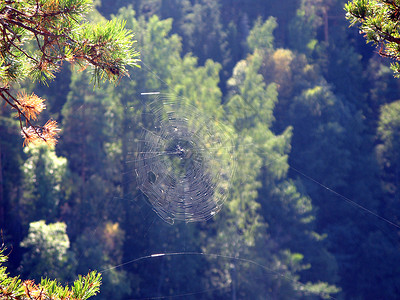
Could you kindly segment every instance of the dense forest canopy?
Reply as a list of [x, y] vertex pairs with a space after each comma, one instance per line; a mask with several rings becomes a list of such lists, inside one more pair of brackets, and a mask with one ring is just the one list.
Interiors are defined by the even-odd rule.
[[[0, 106], [0, 225], [7, 248], [12, 249], [7, 266], [10, 273], [39, 282], [42, 275], [66, 283], [91, 270], [102, 272], [102, 284], [97, 299], [153, 299], [181, 297], [190, 299], [396, 299], [400, 293], [399, 209], [400, 130], [399, 81], [394, 78], [387, 59], [380, 57], [379, 50], [365, 44], [364, 38], [346, 20], [345, 1], [293, 0], [288, 1], [190, 0], [114, 1], [100, 0], [89, 17], [91, 22], [124, 22], [126, 28], [135, 34], [142, 67], [126, 69], [130, 75], [120, 78], [117, 85], [105, 83], [94, 89], [90, 69], [74, 73], [66, 63], [48, 86], [21, 80], [18, 89], [47, 99], [47, 109], [41, 112], [38, 121], [57, 120], [62, 131], [56, 148], [34, 145], [22, 149], [19, 123], [10, 107]], [[208, 221], [184, 223], [193, 218], [176, 218], [167, 224], [153, 208], [169, 197], [157, 198], [171, 190], [178, 191], [179, 186], [162, 175], [172, 171], [180, 178], [191, 178], [175, 196], [185, 203], [187, 194], [212, 201], [210, 194], [223, 196]], [[205, 193], [189, 190], [192, 183]], [[224, 129], [214, 131], [218, 123]], [[163, 206], [161, 215], [170, 209]]]

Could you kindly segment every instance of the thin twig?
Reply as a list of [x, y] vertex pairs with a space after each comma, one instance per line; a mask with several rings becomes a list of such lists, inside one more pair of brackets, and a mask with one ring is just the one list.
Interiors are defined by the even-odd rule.
[[[7, 34], [3, 35], [7, 39], [9, 43], [20, 51], [27, 57], [36, 62], [38, 61], [36, 59], [32, 57], [22, 49], [16, 45], [16, 44], [12, 42], [14, 41], [10, 41], [8, 35]], [[8, 51], [10, 54], [12, 53], [8, 50]], [[16, 57], [15, 55], [12, 56]], [[6, 26], [5, 29], [7, 29]]]
[[23, 128], [21, 115], [25, 120], [27, 125], [28, 125], [34, 130], [36, 135], [38, 136], [46, 142], [48, 141], [43, 137], [43, 135], [37, 130], [37, 126], [34, 126], [26, 116], [20, 109], [17, 105], [11, 102], [3, 93], [6, 93], [14, 102], [19, 104], [20, 106], [20, 102], [15, 98], [4, 88], [1, 89], [0, 95], [10, 106], [17, 110], [20, 123], [20, 126], [22, 131], [25, 135], [27, 137], [29, 136], [25, 131]]

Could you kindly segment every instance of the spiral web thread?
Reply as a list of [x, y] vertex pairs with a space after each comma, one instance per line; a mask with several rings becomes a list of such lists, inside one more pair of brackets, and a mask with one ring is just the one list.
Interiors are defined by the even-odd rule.
[[146, 195], [154, 210], [162, 219], [171, 224], [176, 220], [187, 222], [206, 221], [215, 215], [221, 208], [228, 194], [231, 181], [235, 171], [234, 147], [232, 137], [225, 126], [213, 119], [209, 118], [195, 107], [184, 103], [182, 99], [175, 99], [171, 96], [157, 95], [155, 100], [147, 106], [150, 118], [144, 122], [152, 124], [147, 128], [143, 128], [136, 153], [135, 170], [139, 189]]

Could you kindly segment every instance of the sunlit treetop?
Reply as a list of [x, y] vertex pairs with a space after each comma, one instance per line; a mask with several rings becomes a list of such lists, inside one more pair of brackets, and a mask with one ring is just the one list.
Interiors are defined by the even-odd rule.
[[95, 24], [90, 24], [85, 21], [86, 14], [92, 7], [92, 0], [2, 0], [0, 4], [0, 97], [17, 111], [23, 135], [26, 144], [44, 141], [51, 145], [55, 145], [58, 130], [55, 121], [50, 120], [43, 126], [36, 126], [31, 123], [45, 107], [44, 100], [33, 94], [29, 95], [25, 93], [13, 94], [12, 89], [13, 85], [27, 79], [45, 83], [55, 77], [55, 73], [60, 70], [63, 60], [79, 66], [81, 70], [91, 66], [93, 73], [93, 79], [95, 84], [107, 79], [116, 83], [120, 77], [128, 75], [127, 66], [138, 67], [139, 59], [139, 54], [134, 47], [133, 33], [125, 28], [125, 23], [120, 20], [116, 20]]
[[346, 17], [350, 22], [351, 26], [357, 25], [360, 30], [360, 33], [364, 35], [367, 41], [375, 44], [379, 49], [379, 54], [382, 56], [387, 57], [393, 60], [392, 67], [396, 77], [400, 77], [400, 66], [398, 62], [400, 59], [400, 35], [399, 31], [400, 27], [400, 0], [355, 0], [345, 4]]

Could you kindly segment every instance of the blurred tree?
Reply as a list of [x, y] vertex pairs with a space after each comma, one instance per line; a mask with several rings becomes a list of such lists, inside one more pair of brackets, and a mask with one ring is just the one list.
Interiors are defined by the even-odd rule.
[[[24, 157], [23, 149], [21, 147], [19, 123], [15, 120], [14, 115], [8, 106], [1, 105], [0, 108], [0, 227], [3, 231], [4, 242], [7, 246], [19, 244], [23, 237], [23, 229], [21, 223], [19, 209], [19, 201], [21, 194], [21, 188], [23, 181], [23, 173], [21, 169]], [[8, 263], [12, 266], [11, 270], [16, 269], [19, 263], [21, 252], [19, 248], [14, 248], [13, 254]]]
[[250, 51], [254, 52], [255, 49], [259, 49], [259, 51], [266, 51], [270, 50], [274, 48], [274, 43], [275, 39], [273, 33], [275, 29], [276, 29], [278, 25], [275, 17], [269, 17], [264, 23], [261, 18], [258, 18], [249, 34], [247, 38], [247, 44]]
[[[218, 126], [221, 126], [217, 123], [223, 119], [223, 110], [221, 104], [222, 93], [218, 86], [219, 80], [219, 72], [221, 68], [220, 64], [210, 59], [206, 61], [204, 65], [199, 66], [197, 58], [187, 54], [171, 67], [171, 74], [166, 80], [169, 87], [169, 91], [177, 101], [187, 104], [189, 108], [192, 106], [211, 119], [206, 120]], [[159, 269], [160, 271], [158, 295], [171, 294], [170, 289], [172, 287], [175, 294], [185, 293], [191, 291], [198, 291], [211, 284], [214, 288], [215, 284], [209, 282], [205, 273], [205, 265], [211, 264], [208, 259], [199, 259], [191, 256], [180, 258], [172, 258], [164, 262]], [[153, 249], [167, 249], [173, 252], [182, 249], [192, 249], [195, 251], [201, 251], [201, 246], [207, 243], [207, 233], [210, 229], [204, 224], [194, 225], [178, 224], [173, 228], [168, 228], [168, 225], [163, 224], [158, 232], [151, 237], [151, 244]], [[194, 277], [199, 279], [193, 280], [186, 284], [182, 284], [183, 278], [192, 278]], [[172, 245], [168, 243], [172, 240], [178, 241]], [[188, 111], [188, 116], [194, 114]], [[200, 126], [205, 126], [205, 124], [200, 124]], [[190, 266], [189, 271], [187, 266]]]
[[296, 17], [291, 20], [289, 27], [289, 34], [290, 38], [287, 45], [293, 53], [299, 56], [296, 50], [306, 55], [309, 64], [312, 64], [330, 85], [333, 92], [338, 96], [347, 98], [345, 102], [350, 102], [359, 109], [365, 111], [367, 110], [366, 95], [362, 87], [366, 85], [363, 66], [362, 59], [366, 60], [371, 54], [365, 51], [360, 52], [359, 49], [355, 49], [358, 34], [353, 31], [348, 30], [346, 21], [343, 17], [343, 1], [339, 0], [319, 1], [321, 0], [303, 0], [297, 10]]
[[366, 70], [369, 89], [368, 91], [367, 100], [368, 105], [365, 111], [366, 119], [369, 128], [373, 129], [374, 134], [375, 133], [380, 117], [380, 107], [385, 104], [398, 100], [400, 87], [400, 81], [392, 75], [394, 74], [390, 69], [390, 65], [389, 61], [376, 54], [368, 62], [368, 66]]
[[134, 90], [136, 94], [144, 89], [148, 89], [152, 91], [160, 89], [165, 90], [167, 87], [164, 81], [171, 76], [171, 67], [179, 63], [182, 46], [180, 38], [175, 34], [171, 34], [173, 19], [160, 20], [158, 16], [154, 15], [147, 21], [141, 16], [137, 21], [134, 17], [134, 11], [127, 9], [121, 11], [119, 16], [125, 19], [126, 16], [129, 21], [127, 26], [132, 26], [133, 30], [140, 32], [137, 37], [140, 50], [142, 54], [142, 60], [147, 72], [141, 72], [136, 83], [137, 87], [140, 91]]
[[224, 64], [224, 59], [228, 59], [229, 55], [226, 48], [226, 35], [223, 30], [220, 18], [220, 7], [217, 1], [201, 0], [190, 6], [191, 7], [183, 8], [186, 12], [183, 17], [179, 33], [183, 38], [183, 49], [184, 53], [193, 52], [198, 57], [201, 64], [202, 64], [209, 58]]
[[170, 92], [175, 94], [189, 104], [199, 108], [207, 114], [212, 114], [217, 119], [222, 118], [223, 111], [220, 106], [222, 94], [220, 88], [218, 87], [219, 79], [219, 72], [221, 69], [221, 65], [211, 60], [207, 60], [203, 66], [198, 66], [197, 58], [187, 54], [181, 61], [172, 67], [172, 74], [177, 74], [167, 79], [167, 82], [170, 88]]
[[330, 38], [334, 39], [335, 43], [324, 44], [320, 44], [317, 50], [318, 54], [318, 63], [324, 77], [329, 83], [333, 92], [344, 101], [362, 112], [367, 111], [366, 94], [363, 88], [366, 84], [365, 78], [364, 67], [361, 54], [357, 51], [353, 45], [347, 41], [353, 38], [346, 30], [347, 28], [340, 22], [336, 22], [335, 26], [329, 26]]
[[[85, 72], [73, 75], [68, 99], [62, 110], [64, 133], [57, 148], [67, 158], [70, 174], [65, 183], [69, 188], [67, 199], [60, 208], [60, 218], [68, 224], [68, 233], [73, 243], [72, 249], [79, 255], [78, 273], [85, 272], [89, 269], [107, 269], [110, 265], [119, 263], [122, 242], [117, 233], [115, 249], [102, 249], [109, 244], [112, 248], [113, 237], [108, 241], [102, 238], [101, 233], [108, 228], [105, 223], [119, 217], [122, 208], [113, 201], [120, 183], [120, 159], [121, 151], [118, 138], [120, 114], [121, 109], [119, 102], [114, 100], [114, 90], [112, 86], [108, 85], [101, 89], [91, 90], [86, 88], [91, 76]], [[99, 297], [105, 299], [113, 298], [118, 299], [129, 293], [129, 282], [124, 273], [116, 270], [111, 270], [104, 273], [102, 293]]]
[[[0, 4], [1, 27], [2, 29], [0, 49], [0, 95], [2, 99], [17, 111], [23, 136], [26, 144], [44, 141], [51, 145], [55, 144], [58, 131], [55, 121], [50, 120], [43, 126], [38, 126], [31, 124], [45, 108], [44, 100], [34, 94], [30, 95], [22, 92], [15, 96], [12, 87], [16, 87], [23, 79], [38, 80], [44, 82], [55, 77], [54, 73], [58, 71], [62, 62], [67, 61], [77, 64], [83, 68], [90, 66], [94, 68], [93, 78], [96, 83], [104, 77], [114, 81], [127, 74], [126, 66], [137, 66], [138, 54], [133, 48], [133, 34], [124, 28], [123, 22], [113, 21], [97, 25], [81, 24], [84, 20], [84, 16], [91, 6], [92, 1], [88, 0], [55, 1], [7, 1]], [[28, 127], [24, 127], [25, 122]]]
[[[121, 154], [118, 158], [123, 170], [117, 177], [121, 183], [121, 196], [123, 200], [118, 202], [121, 207], [118, 211], [118, 219], [125, 232], [123, 248], [123, 261], [129, 261], [138, 257], [150, 249], [154, 251], [161, 251], [167, 242], [173, 240], [176, 235], [175, 229], [169, 235], [164, 227], [157, 231], [157, 237], [148, 235], [148, 228], [155, 222], [151, 208], [143, 204], [144, 200], [136, 187], [134, 165], [137, 143], [142, 130], [141, 123], [150, 121], [146, 119], [146, 104], [153, 98], [140, 95], [141, 92], [164, 92], [169, 91], [166, 82], [172, 75], [173, 67], [181, 62], [180, 53], [182, 49], [180, 39], [176, 34], [171, 34], [172, 19], [161, 20], [156, 14], [147, 19], [143, 16], [136, 18], [134, 11], [131, 6], [121, 9], [116, 17], [126, 20], [126, 27], [137, 32], [138, 48], [141, 53], [141, 58], [143, 67], [140, 72], [133, 70], [133, 80], [123, 78], [114, 93], [114, 99], [123, 109], [117, 114], [120, 124], [117, 135], [120, 139]], [[127, 265], [125, 270], [138, 280], [131, 281], [132, 292], [131, 296], [162, 295], [163, 289], [167, 289], [167, 293], [176, 291], [176, 287], [170, 280], [169, 276], [162, 277], [164, 265], [160, 268], [156, 261], [143, 269], [142, 265], [134, 264]], [[169, 281], [171, 289], [163, 285], [165, 281]], [[174, 272], [173, 276], [179, 274], [181, 272]]]
[[[359, 246], [359, 255], [361, 259], [355, 267], [357, 276], [357, 284], [348, 289], [347, 298], [376, 299], [383, 297], [386, 299], [396, 299], [400, 292], [400, 273], [397, 267], [400, 263], [399, 246], [397, 240], [397, 234], [387, 234], [388, 231], [384, 231], [376, 230], [368, 235], [367, 239]], [[368, 268], [363, 267], [368, 264]]]
[[[197, 227], [192, 228], [184, 224], [178, 224], [171, 226], [160, 221], [149, 208], [141, 203], [145, 201], [136, 190], [134, 178], [134, 167], [132, 160], [137, 158], [131, 154], [136, 152], [135, 146], [141, 130], [141, 124], [149, 121], [146, 116], [148, 102], [152, 101], [152, 97], [140, 95], [141, 92], [167, 92], [209, 113], [218, 111], [217, 115], [222, 116], [222, 109], [218, 110], [221, 100], [221, 93], [218, 87], [220, 65], [210, 60], [203, 66], [198, 66], [198, 60], [190, 54], [181, 59], [181, 42], [177, 34], [171, 34], [173, 19], [160, 20], [156, 15], [146, 19], [142, 16], [136, 19], [135, 13], [130, 6], [121, 10], [118, 16], [127, 20], [127, 27], [138, 33], [138, 47], [142, 55], [142, 61], [145, 71], [139, 72], [134, 72], [134, 80], [122, 80], [116, 93], [118, 101], [126, 107], [123, 113], [121, 132], [124, 167], [123, 180], [123, 208], [120, 214], [122, 228], [127, 228], [124, 243], [124, 261], [129, 261], [142, 255], [151, 249], [153, 252], [178, 251], [183, 248], [200, 250], [199, 245], [204, 239]], [[183, 257], [179, 258], [167, 258], [161, 262], [155, 258], [146, 263], [146, 268], [141, 264], [134, 263], [125, 267], [127, 271], [138, 278], [132, 285], [132, 295], [138, 297], [171, 295], [200, 290], [204, 287], [203, 276], [204, 267], [196, 257]], [[157, 231], [148, 229], [157, 225]], [[196, 278], [196, 280], [187, 280], [187, 278]]]
[[[292, 145], [292, 153], [289, 160], [293, 171], [290, 176], [301, 178], [306, 191], [310, 195], [317, 210], [316, 230], [328, 234], [327, 249], [335, 256], [339, 266], [340, 284], [345, 294], [351, 290], [355, 280], [358, 280], [355, 261], [363, 259], [358, 252], [359, 245], [367, 238], [370, 231], [375, 230], [373, 223], [358, 210], [353, 208], [343, 199], [323, 188], [325, 186], [355, 201], [361, 205], [373, 211], [377, 210], [378, 200], [375, 196], [380, 187], [375, 184], [376, 171], [371, 154], [368, 150], [372, 141], [365, 132], [362, 115], [350, 105], [334, 95], [327, 84], [323, 82], [311, 88], [304, 89], [301, 95], [295, 97], [289, 109], [289, 119], [294, 127]], [[314, 180], [308, 180], [307, 176], [311, 176]], [[358, 178], [363, 178], [365, 182], [360, 182]], [[348, 282], [353, 277], [352, 283]]]
[[[211, 59], [219, 63], [224, 67], [218, 71], [222, 71], [220, 75], [222, 80], [219, 85], [224, 89], [225, 82], [229, 76], [230, 69], [235, 64], [232, 60], [232, 52], [237, 50], [232, 47], [228, 47], [227, 34], [223, 26], [221, 18], [221, 6], [220, 1], [201, 0], [199, 1], [162, 1], [161, 17], [173, 17], [174, 21], [172, 30], [182, 37], [183, 54], [187, 54], [191, 53], [197, 57], [200, 64], [204, 64], [206, 60]], [[170, 2], [175, 6], [167, 6]]]
[[119, 166], [113, 159], [121, 151], [115, 147], [118, 117], [118, 104], [113, 98], [113, 85], [108, 85], [101, 89], [86, 89], [92, 77], [87, 71], [73, 74], [68, 99], [62, 110], [63, 122], [63, 135], [56, 150], [68, 160], [68, 166], [71, 173], [66, 184], [70, 189], [68, 200], [61, 209], [61, 217], [66, 220], [72, 240], [87, 226], [94, 228], [99, 220], [106, 220], [112, 211], [108, 206], [112, 198], [114, 181], [119, 181], [115, 178]]
[[29, 229], [29, 233], [21, 243], [22, 247], [27, 248], [27, 252], [23, 255], [23, 259], [21, 263], [22, 272], [28, 277], [35, 279], [37, 282], [44, 277], [56, 278], [62, 282], [66, 282], [74, 277], [77, 263], [74, 255], [70, 248], [70, 244], [69, 239], [66, 233], [66, 227], [65, 223], [54, 223], [47, 225], [44, 220], [30, 223]]
[[326, 42], [327, 36], [321, 38], [319, 34], [322, 25], [326, 25], [327, 12], [331, 1], [311, 0], [302, 0], [294, 18], [289, 22], [289, 37], [288, 44], [291, 49], [294, 49], [306, 54], [311, 55], [317, 47], [318, 42], [321, 40]]
[[[234, 266], [236, 279], [230, 278], [242, 283], [243, 287], [237, 286], [239, 298], [256, 298], [264, 293], [274, 299], [291, 299], [314, 294], [324, 295], [338, 292], [337, 287], [315, 283], [322, 277], [308, 275], [303, 278], [309, 285], [302, 285], [298, 275], [304, 270], [310, 268], [310, 263], [318, 269], [331, 269], [324, 279], [334, 283], [336, 270], [331, 255], [321, 255], [316, 259], [316, 252], [321, 254], [325, 251], [317, 234], [312, 231], [313, 214], [310, 200], [297, 192], [294, 184], [286, 179], [288, 167], [287, 162], [287, 154], [290, 148], [291, 128], [287, 128], [281, 135], [275, 135], [270, 129], [274, 120], [273, 111], [277, 98], [276, 85], [272, 84], [267, 86], [262, 75], [258, 73], [264, 59], [262, 52], [257, 49], [246, 61], [239, 62], [234, 70], [233, 76], [229, 81], [231, 96], [226, 105], [227, 113], [238, 134], [238, 167], [240, 171], [235, 180], [232, 199], [228, 204], [230, 214], [227, 218], [227, 227], [222, 225], [220, 240], [224, 236], [229, 240], [234, 234], [228, 234], [222, 230], [236, 230], [242, 233], [240, 238], [230, 243], [236, 247], [226, 248], [237, 252], [228, 253], [229, 256], [240, 257], [244, 254], [270, 268], [276, 276], [272, 276], [267, 280], [254, 286], [239, 274], [245, 274], [246, 270], [236, 271], [240, 266]], [[307, 251], [307, 258], [302, 254], [294, 251]], [[241, 154], [241, 148], [245, 153]], [[269, 254], [265, 255], [266, 250]]]
[[380, 142], [376, 147], [377, 157], [380, 169], [380, 177], [385, 199], [383, 206], [385, 215], [390, 219], [397, 223], [400, 221], [398, 213], [400, 210], [399, 199], [400, 201], [400, 191], [399, 187], [400, 183], [400, 107], [400, 101], [396, 101], [389, 104], [383, 105], [381, 109], [381, 113], [378, 126], [379, 142]]
[[[361, 71], [359, 56], [352, 50], [338, 58], [341, 48], [334, 45], [324, 54], [317, 54], [321, 49], [316, 49], [313, 55], [314, 59], [287, 49], [275, 49], [267, 56], [261, 72], [268, 83], [273, 82], [278, 84], [279, 100], [274, 113], [278, 117], [273, 129], [278, 132], [289, 126], [293, 126], [292, 148], [289, 162], [292, 167], [289, 174], [311, 198], [316, 211], [315, 231], [328, 235], [323, 241], [328, 251], [324, 257], [329, 261], [329, 256], [335, 255], [341, 285], [345, 294], [351, 290], [357, 273], [358, 261], [364, 259], [358, 251], [358, 247], [375, 229], [360, 211], [349, 209], [349, 204], [321, 187], [319, 183], [341, 193], [372, 210], [378, 209], [379, 187], [376, 183], [377, 169], [371, 152], [373, 140], [372, 131], [374, 127], [367, 127], [364, 115], [364, 108], [368, 113], [368, 105], [361, 102], [365, 98], [358, 87], [362, 82], [354, 73], [341, 75], [345, 70], [337, 64], [347, 64], [348, 54], [355, 55], [352, 69]], [[332, 58], [327, 67], [319, 60], [325, 55]], [[330, 35], [335, 41], [339, 39], [338, 45], [346, 40]], [[312, 269], [305, 272], [311, 277], [319, 273], [312, 274]], [[328, 70], [329, 84], [323, 74]], [[301, 174], [310, 176], [316, 181], [313, 181]], [[335, 268], [335, 262], [327, 268]], [[354, 85], [348, 82], [360, 81]]]
[[97, 299], [125, 299], [131, 292], [131, 284], [133, 284], [129, 278], [128, 274], [124, 269], [113, 268], [122, 263], [123, 253], [124, 232], [117, 223], [108, 222], [98, 224], [95, 230], [89, 228], [83, 231], [77, 239], [73, 247], [75, 253], [80, 253], [77, 269], [77, 273], [82, 273], [92, 269], [102, 270], [103, 281], [100, 295], [97, 296]]
[[[112, 199], [113, 187], [119, 184], [120, 149], [117, 145], [118, 139], [120, 114], [123, 108], [119, 107], [120, 103], [114, 99], [114, 85], [106, 84], [100, 89], [87, 89], [93, 78], [90, 72], [86, 71], [72, 74], [67, 102], [63, 106], [61, 113], [64, 133], [56, 150], [66, 157], [71, 174], [66, 185], [71, 187], [68, 201], [62, 205], [61, 212], [61, 217], [66, 220], [72, 240], [83, 231], [86, 226], [96, 227], [99, 220], [106, 220], [114, 211], [109, 209], [109, 203]], [[104, 19], [99, 13], [89, 16], [101, 25]], [[125, 23], [124, 21], [114, 19], [113, 23]]]
[[69, 187], [64, 186], [66, 182], [67, 160], [62, 157], [56, 157], [55, 150], [43, 145], [31, 146], [24, 149], [28, 156], [22, 168], [24, 176], [23, 193], [19, 203], [20, 207], [20, 217], [25, 226], [34, 221], [37, 221], [42, 219], [48, 222], [55, 222], [59, 214], [58, 210], [61, 204], [65, 203]]
[[[231, 102], [243, 92], [242, 106], [228, 111], [230, 115], [234, 115], [238, 112], [246, 112], [248, 121], [244, 128], [252, 128], [251, 134], [246, 132], [246, 136], [259, 136], [256, 145], [266, 167], [261, 171], [262, 187], [259, 191], [260, 195], [257, 200], [261, 205], [261, 214], [268, 223], [268, 234], [275, 243], [274, 250], [281, 249], [280, 254], [283, 260], [285, 256], [290, 257], [296, 253], [301, 253], [302, 259], [293, 265], [293, 272], [301, 274], [300, 280], [308, 281], [316, 283], [320, 280], [335, 284], [338, 280], [336, 259], [326, 248], [326, 238], [316, 233], [316, 230], [320, 231], [314, 219], [317, 215], [313, 208], [316, 203], [304, 195], [304, 187], [300, 180], [292, 181], [287, 179], [289, 168], [287, 162], [287, 152], [292, 151], [290, 156], [291, 166], [298, 148], [302, 149], [311, 143], [304, 135], [297, 140], [299, 134], [303, 132], [294, 120], [302, 112], [297, 109], [292, 110], [295, 115], [288, 114], [296, 94], [322, 80], [313, 66], [307, 64], [305, 55], [298, 55], [287, 49], [274, 49], [273, 29], [276, 25], [275, 20], [271, 18], [264, 23], [256, 23], [254, 27], [250, 32], [248, 40], [251, 48], [255, 49], [253, 66], [252, 77], [246, 78], [244, 71], [240, 71], [238, 63], [230, 83], [235, 84], [242, 82], [242, 88], [234, 88]], [[270, 83], [263, 94], [261, 91], [265, 82]], [[274, 127], [275, 131], [284, 132], [280, 135], [275, 135], [270, 129]], [[275, 101], [264, 101], [273, 95], [276, 97]], [[327, 270], [321, 278], [320, 270]], [[242, 62], [242, 70], [246, 68], [246, 63]], [[277, 124], [273, 124], [275, 120], [274, 116], [278, 116]], [[306, 144], [302, 146], [297, 146], [300, 141]], [[289, 252], [281, 251], [286, 248]], [[268, 34], [260, 34], [268, 31]], [[257, 36], [261, 38], [252, 38]], [[337, 292], [336, 288], [332, 289]]]
[[[276, 36], [280, 45], [287, 42], [288, 36], [287, 37], [288, 26], [291, 19], [295, 16], [299, 1], [294, 1], [292, 0], [283, 2], [276, 0], [267, 1], [249, 0], [220, 0], [221, 4], [221, 10], [223, 25], [227, 24], [231, 21], [240, 26], [247, 24], [250, 28], [253, 26], [255, 21], [259, 18], [264, 19], [264, 20], [271, 16], [277, 19], [280, 26], [277, 30]], [[244, 30], [239, 30], [246, 34], [242, 37], [246, 40], [247, 35]]]

